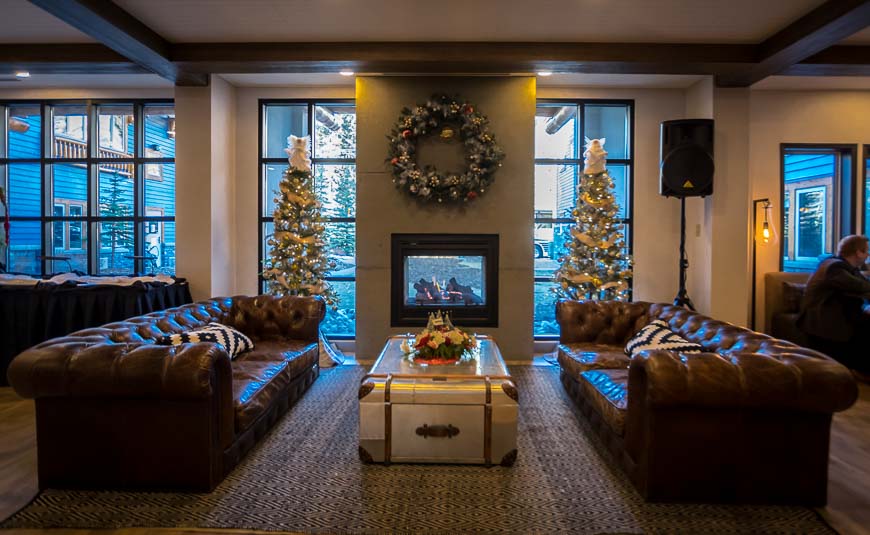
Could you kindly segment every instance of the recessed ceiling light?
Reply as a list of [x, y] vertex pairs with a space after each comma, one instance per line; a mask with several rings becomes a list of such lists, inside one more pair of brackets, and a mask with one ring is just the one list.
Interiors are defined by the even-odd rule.
[[546, 70], [541, 70], [543, 71], [538, 71], [537, 74], [538, 76], [545, 77], [551, 76], [553, 74], [552, 71]]
[[15, 76], [20, 79], [23, 79], [28, 78], [31, 76], [29, 72], [25, 71], [19, 71], [15, 73]]
[[352, 76], [355, 74], [354, 71], [348, 70], [341, 70], [340, 73], [343, 76]]

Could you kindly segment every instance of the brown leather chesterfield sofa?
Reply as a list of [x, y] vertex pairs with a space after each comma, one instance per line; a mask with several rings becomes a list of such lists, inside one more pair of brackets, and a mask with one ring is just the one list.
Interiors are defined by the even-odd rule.
[[[39, 488], [179, 488], [193, 490], [211, 490], [224, 478], [282, 414], [300, 397], [318, 376], [318, 327], [326, 312], [322, 298], [256, 296], [211, 299], [92, 328], [41, 343], [15, 357], [8, 370], [9, 381], [19, 395], [35, 399]], [[213, 320], [231, 326], [252, 338], [254, 349], [231, 360], [222, 346], [207, 341], [173, 347], [153, 344], [161, 336], [200, 328]]]
[[[561, 330], [558, 352], [562, 383], [644, 498], [649, 501], [673, 501], [806, 504], [820, 506], [826, 503], [829, 435], [832, 413], [850, 407], [857, 398], [857, 385], [847, 368], [817, 352], [671, 305], [563, 300], [557, 303], [557, 317]], [[642, 352], [630, 360], [622, 350], [632, 335], [653, 319], [662, 319], [683, 338], [702, 345], [710, 353], [680, 354], [659, 350]]]

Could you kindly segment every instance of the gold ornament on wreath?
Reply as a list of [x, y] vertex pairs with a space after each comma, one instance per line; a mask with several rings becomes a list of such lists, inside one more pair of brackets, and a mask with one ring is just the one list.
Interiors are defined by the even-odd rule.
[[[423, 105], [418, 105], [413, 109], [403, 108], [399, 118], [389, 135], [389, 160], [394, 185], [420, 201], [444, 203], [464, 203], [473, 200], [485, 192], [494, 180], [494, 174], [501, 165], [504, 155], [488, 128], [488, 119], [478, 112], [472, 104], [444, 94], [435, 94]], [[419, 167], [416, 158], [418, 139], [432, 135], [446, 142], [457, 140], [464, 145], [466, 168], [464, 172], [441, 172], [431, 166]]]

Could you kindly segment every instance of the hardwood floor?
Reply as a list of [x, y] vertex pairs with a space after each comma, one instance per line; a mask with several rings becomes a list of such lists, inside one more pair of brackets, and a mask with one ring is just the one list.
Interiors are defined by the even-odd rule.
[[[835, 416], [831, 436], [828, 507], [819, 509], [820, 514], [838, 531], [845, 535], [870, 535], [870, 438], [870, 385], [861, 384], [859, 401], [850, 409]], [[19, 399], [11, 389], [3, 386], [0, 390], [0, 521], [27, 504], [37, 493], [34, 409], [32, 401]], [[55, 529], [51, 530], [6, 530], [1, 535], [27, 534], [74, 535], [164, 535], [169, 533], [187, 535], [212, 535], [218, 533], [282, 533], [244, 530], [183, 529], [126, 528], [122, 529], [100, 530]], [[539, 359], [535, 364], [543, 365]]]

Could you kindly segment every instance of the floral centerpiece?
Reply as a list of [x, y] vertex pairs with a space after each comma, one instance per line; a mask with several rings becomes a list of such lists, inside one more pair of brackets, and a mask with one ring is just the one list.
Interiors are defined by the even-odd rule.
[[413, 343], [409, 344], [407, 340], [402, 343], [401, 349], [409, 358], [416, 362], [433, 365], [453, 364], [463, 360], [472, 359], [472, 351], [477, 345], [477, 338], [454, 326], [447, 315], [442, 316], [440, 311], [436, 314], [430, 314], [427, 327], [415, 337]]

